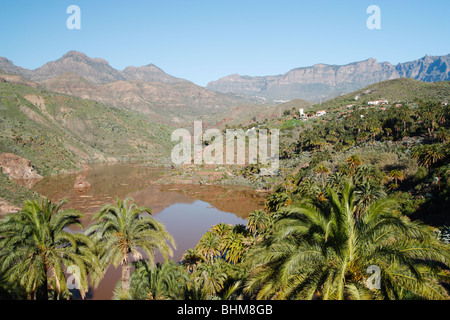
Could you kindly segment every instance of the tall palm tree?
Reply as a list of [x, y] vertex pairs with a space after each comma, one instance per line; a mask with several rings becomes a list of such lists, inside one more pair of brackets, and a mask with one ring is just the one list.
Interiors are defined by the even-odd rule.
[[313, 171], [319, 176], [321, 177], [322, 186], [325, 187], [325, 182], [324, 178], [330, 174], [330, 169], [326, 166], [322, 164], [320, 164], [316, 166]]
[[87, 235], [91, 236], [95, 241], [101, 264], [105, 269], [112, 264], [116, 267], [120, 264], [122, 269], [121, 285], [122, 293], [127, 296], [130, 288], [130, 254], [136, 261], [142, 258], [142, 252], [145, 253], [151, 264], [155, 265], [154, 256], [155, 250], [159, 250], [166, 260], [173, 254], [173, 250], [170, 246], [176, 247], [175, 241], [171, 234], [167, 232], [163, 224], [150, 216], [152, 209], [145, 207], [138, 207], [132, 199], [128, 198], [123, 201], [117, 199], [117, 204], [110, 204], [106, 205], [99, 211], [93, 215], [94, 223], [87, 227], [85, 231]]
[[[439, 281], [449, 282], [449, 272], [441, 268], [442, 264], [448, 269], [450, 258], [449, 248], [437, 240], [431, 229], [418, 222], [412, 222], [395, 210], [395, 201], [385, 198], [379, 199], [359, 214], [355, 214], [356, 209], [355, 187], [347, 181], [341, 196], [331, 189], [327, 190], [328, 206], [318, 205], [313, 202], [306, 202], [291, 208], [275, 224], [272, 238], [253, 249], [246, 260], [251, 266], [250, 275], [245, 292], [256, 293], [258, 298], [291, 299], [379, 299], [401, 299], [407, 293], [430, 299], [448, 299], [449, 295]], [[376, 275], [380, 280], [378, 288], [374, 286], [368, 273], [373, 267], [381, 271]]]
[[411, 154], [412, 158], [417, 159], [418, 163], [423, 166], [427, 167], [429, 171], [437, 164], [443, 159], [449, 156], [448, 155], [446, 149], [446, 145], [440, 144], [433, 144], [431, 145], [420, 145], [412, 147]]
[[287, 194], [282, 192], [280, 193], [275, 192], [268, 196], [268, 197], [265, 202], [265, 208], [269, 213], [278, 211], [281, 207], [283, 207], [287, 205], [291, 199]]
[[338, 171], [333, 173], [332, 173], [328, 176], [327, 181], [327, 185], [331, 188], [337, 190], [337, 189], [341, 189], [346, 178], [346, 175], [343, 173]]
[[362, 162], [358, 155], [353, 155], [348, 158], [347, 157], [347, 162], [349, 165], [351, 172], [352, 177], [354, 172], [355, 172], [356, 168], [363, 164], [362, 163]]
[[419, 107], [418, 112], [419, 118], [423, 124], [427, 129], [429, 138], [433, 138], [435, 134], [435, 130], [439, 121], [442, 116], [442, 108], [438, 102], [431, 101], [419, 102]]
[[69, 227], [75, 226], [82, 227], [81, 222], [82, 214], [73, 210], [60, 210], [65, 201], [56, 205], [46, 198], [41, 201], [27, 201], [21, 211], [15, 214], [6, 215], [0, 224], [0, 269], [4, 270], [6, 277], [13, 281], [17, 281], [24, 287], [29, 299], [49, 299], [49, 288], [53, 288], [56, 298], [60, 298], [64, 295], [68, 300], [70, 296], [69, 285], [68, 281], [69, 277], [65, 272], [69, 268], [76, 272], [74, 277], [79, 290], [83, 298], [88, 289], [88, 273], [92, 271], [93, 280], [100, 271], [100, 266], [94, 253], [92, 241], [83, 233], [69, 230]]
[[404, 175], [403, 175], [402, 171], [395, 169], [394, 169], [389, 172], [389, 177], [390, 177], [395, 180], [395, 185], [398, 185], [398, 180], [402, 181], [404, 179]]

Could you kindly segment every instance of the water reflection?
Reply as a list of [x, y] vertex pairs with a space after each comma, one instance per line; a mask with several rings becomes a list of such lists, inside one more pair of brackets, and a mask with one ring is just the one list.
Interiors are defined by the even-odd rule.
[[[33, 189], [55, 202], [65, 199], [69, 202], [66, 207], [74, 208], [86, 214], [82, 222], [84, 227], [90, 224], [92, 213], [97, 211], [105, 204], [114, 202], [116, 197], [123, 199], [129, 197], [134, 199], [139, 206], [151, 207], [153, 216], [164, 224], [169, 232], [174, 236], [177, 246], [173, 257], [174, 261], [179, 261], [186, 250], [195, 246], [203, 233], [207, 231], [212, 225], [222, 222], [229, 224], [245, 224], [248, 214], [252, 211], [263, 207], [264, 199], [263, 195], [247, 188], [225, 186], [160, 184], [156, 182], [166, 168], [158, 168], [135, 165], [105, 165], [94, 167], [82, 174], [91, 187], [81, 193], [74, 189], [74, 182], [79, 174], [71, 174], [48, 177], [36, 183]], [[121, 275], [120, 268], [115, 269], [112, 265], [96, 290], [90, 290], [87, 299], [111, 299], [114, 288]], [[163, 261], [162, 256], [157, 254], [156, 261]]]

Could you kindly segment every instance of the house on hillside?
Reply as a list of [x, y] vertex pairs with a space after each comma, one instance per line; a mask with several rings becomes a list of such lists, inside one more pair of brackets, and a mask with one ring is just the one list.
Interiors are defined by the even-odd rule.
[[384, 105], [388, 104], [388, 101], [386, 100], [376, 100], [374, 101], [370, 101], [369, 100], [368, 105], [376, 105], [376, 106], [380, 105]]
[[326, 111], [324, 110], [320, 110], [322, 111], [317, 111], [316, 113], [316, 117], [318, 117], [322, 116], [326, 114]]

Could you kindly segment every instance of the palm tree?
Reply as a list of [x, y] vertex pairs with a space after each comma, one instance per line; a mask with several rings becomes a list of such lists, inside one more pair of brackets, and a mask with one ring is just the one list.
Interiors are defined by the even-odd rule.
[[389, 177], [390, 177], [395, 180], [395, 185], [398, 185], [398, 180], [402, 181], [404, 177], [402, 171], [395, 169], [394, 169], [389, 172]]
[[201, 263], [205, 261], [203, 256], [198, 253], [196, 249], [195, 249], [189, 248], [191, 249], [187, 249], [183, 255], [180, 263], [186, 266], [188, 271], [191, 272], [195, 271], [196, 267]]
[[386, 138], [389, 139], [389, 138], [392, 133], [392, 129], [388, 127], [387, 127], [383, 129], [385, 130], [384, 131], [386, 134]]
[[100, 266], [93, 250], [93, 243], [84, 233], [68, 230], [73, 226], [82, 227], [81, 222], [82, 214], [73, 210], [60, 210], [65, 201], [56, 205], [46, 198], [41, 201], [27, 201], [21, 211], [15, 214], [6, 215], [0, 224], [0, 268], [5, 272], [5, 276], [12, 281], [17, 281], [25, 290], [29, 299], [49, 299], [49, 289], [54, 289], [55, 298], [60, 298], [64, 295], [68, 300], [70, 296], [69, 286], [65, 272], [69, 268], [76, 272], [74, 279], [83, 298], [88, 289], [88, 273], [92, 271], [92, 279], [96, 279], [96, 274], [100, 272]]
[[[449, 247], [438, 241], [430, 228], [399, 214], [395, 209], [396, 202], [385, 198], [379, 199], [357, 215], [355, 187], [347, 181], [341, 196], [329, 188], [327, 196], [328, 206], [318, 205], [310, 201], [291, 208], [275, 223], [272, 237], [252, 250], [246, 260], [251, 265], [250, 276], [246, 286], [246, 292], [256, 294], [259, 299], [379, 299], [400, 299], [409, 294], [428, 299], [448, 299], [449, 295], [440, 282], [444, 281], [449, 282], [448, 270], [450, 255]], [[378, 268], [379, 288], [373, 286], [368, 273], [373, 268]]]
[[[316, 180], [311, 177], [305, 177], [299, 184], [297, 190], [297, 194], [307, 196], [313, 195], [319, 192], [320, 192], [321, 187], [319, 185]], [[279, 210], [282, 206], [278, 207], [274, 207], [271, 211], [268, 212], [275, 212]], [[270, 196], [269, 196], [266, 201], [266, 208], [267, 206], [267, 202], [270, 198]], [[284, 206], [288, 205], [287, 201]]]
[[270, 217], [265, 211], [261, 210], [253, 210], [249, 215], [247, 219], [247, 227], [250, 231], [251, 233], [255, 234], [259, 234], [263, 233], [270, 227], [271, 223], [271, 219]]
[[245, 251], [246, 247], [245, 242], [246, 244], [246, 239], [244, 234], [236, 230], [233, 230], [227, 234], [223, 240], [221, 244], [221, 249], [224, 254], [225, 260], [230, 263], [235, 264], [240, 261]]
[[408, 129], [408, 124], [410, 124], [412, 119], [411, 117], [413, 113], [411, 108], [405, 105], [403, 105], [398, 108], [397, 116], [398, 118], [402, 123], [403, 131], [404, 134]]
[[347, 162], [349, 165], [352, 177], [357, 167], [358, 167], [363, 164], [362, 163], [362, 162], [358, 155], [353, 155], [348, 158], [347, 157]]
[[412, 158], [417, 159], [419, 165], [427, 167], [429, 171], [438, 163], [447, 156], [445, 145], [439, 144], [434, 144], [432, 145], [414, 146], [411, 151]]
[[283, 207], [287, 205], [291, 199], [286, 193], [279, 193], [275, 192], [268, 196], [265, 202], [265, 208], [269, 213], [278, 211], [281, 207]]
[[225, 236], [232, 228], [233, 227], [229, 224], [224, 223], [220, 223], [215, 225], [209, 230], [219, 236], [221, 238], [225, 237]]
[[221, 257], [222, 253], [220, 249], [221, 245], [221, 238], [215, 233], [211, 231], [207, 231], [207, 232], [203, 234], [200, 240], [195, 249], [208, 263], [212, 263], [215, 257]]
[[175, 300], [184, 299], [184, 293], [187, 288], [189, 277], [185, 269], [178, 265], [172, 260], [153, 266], [146, 260], [140, 260], [134, 263], [135, 269], [131, 276], [131, 289], [130, 287], [131, 297], [135, 300]]
[[322, 185], [324, 188], [325, 186], [325, 184], [324, 177], [329, 175], [330, 173], [330, 169], [326, 166], [322, 164], [318, 164], [314, 169], [314, 172], [319, 176], [321, 177]]
[[365, 211], [369, 206], [377, 200], [387, 196], [383, 190], [382, 186], [370, 180], [366, 180], [356, 186], [355, 195], [355, 201], [356, 211], [355, 213], [359, 215], [360, 213]]
[[365, 181], [369, 181], [378, 183], [382, 183], [383, 181], [383, 174], [379, 169], [374, 166], [361, 165], [361, 166], [356, 169], [353, 178], [353, 182], [355, 185], [359, 185], [365, 182]]
[[175, 242], [171, 234], [167, 232], [163, 224], [150, 216], [152, 209], [145, 207], [138, 207], [133, 200], [128, 198], [123, 201], [117, 200], [117, 204], [109, 204], [104, 206], [99, 212], [95, 213], [93, 217], [94, 223], [87, 228], [85, 232], [95, 240], [101, 264], [105, 269], [112, 264], [117, 268], [120, 262], [122, 269], [121, 286], [124, 296], [128, 295], [130, 286], [130, 253], [135, 260], [142, 259], [141, 251], [145, 253], [151, 264], [154, 265], [154, 251], [158, 249], [166, 260], [174, 253], [170, 245], [176, 247]]
[[442, 112], [440, 104], [436, 102], [430, 101], [420, 102], [418, 112], [419, 118], [427, 129], [429, 138], [433, 138], [435, 134], [435, 130], [439, 121], [442, 116]]
[[224, 284], [227, 278], [227, 274], [222, 270], [222, 263], [217, 263], [213, 264], [201, 264], [196, 270], [192, 276], [192, 283], [191, 285], [195, 291], [199, 291], [201, 296], [197, 298], [207, 299], [217, 294], [224, 288]]
[[441, 142], [446, 143], [450, 140], [450, 134], [449, 130], [444, 128], [441, 128], [437, 131], [436, 136]]
[[331, 188], [336, 190], [341, 189], [346, 178], [346, 175], [343, 173], [338, 171], [329, 175], [327, 179], [327, 185]]

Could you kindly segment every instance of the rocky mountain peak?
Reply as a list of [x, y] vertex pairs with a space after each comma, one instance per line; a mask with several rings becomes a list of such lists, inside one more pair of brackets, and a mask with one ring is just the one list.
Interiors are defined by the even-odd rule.
[[13, 66], [13, 62], [10, 60], [4, 57], [0, 57], [0, 65], [8, 65]]
[[90, 60], [90, 58], [85, 54], [81, 52], [73, 50], [70, 51], [63, 55], [61, 59], [72, 58], [77, 58], [86, 60]]

